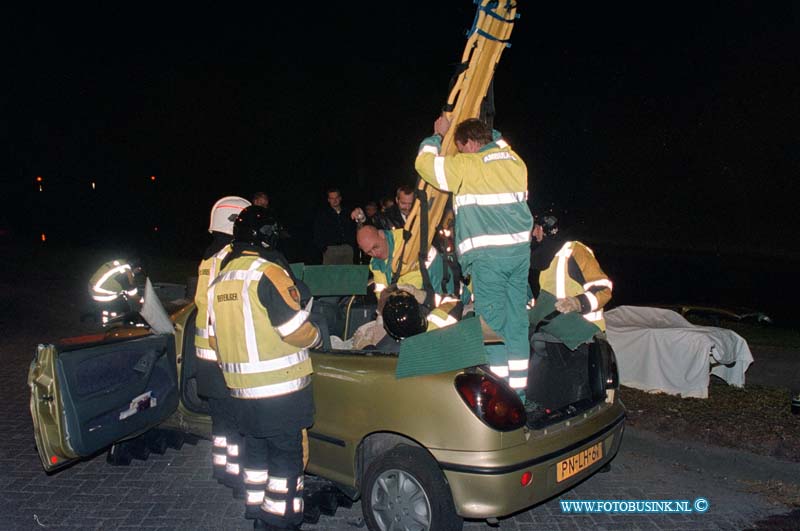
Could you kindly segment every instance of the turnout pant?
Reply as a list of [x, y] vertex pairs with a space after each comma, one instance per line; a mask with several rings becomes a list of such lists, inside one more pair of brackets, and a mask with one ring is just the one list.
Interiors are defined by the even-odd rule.
[[234, 487], [239, 484], [238, 455], [240, 451], [241, 437], [238, 432], [234, 401], [231, 397], [222, 373], [217, 362], [196, 357], [197, 367], [196, 372], [197, 394], [208, 401], [212, 423], [212, 455], [213, 477], [229, 486]]
[[304, 479], [302, 429], [291, 429], [267, 437], [245, 436], [245, 451], [243, 465], [243, 476], [246, 493], [246, 517], [254, 519], [258, 518], [271, 525], [282, 527], [299, 526], [303, 519], [303, 495]]
[[529, 249], [527, 245], [508, 248], [492, 249], [488, 251], [473, 251], [478, 254], [471, 259], [467, 270], [471, 276], [471, 280], [476, 314], [480, 315], [495, 332], [503, 338], [504, 343], [486, 346], [490, 368], [496, 375], [504, 378], [525, 404], [525, 399], [530, 351], [529, 340], [529, 323], [527, 310], [528, 296], [528, 272], [530, 260]]

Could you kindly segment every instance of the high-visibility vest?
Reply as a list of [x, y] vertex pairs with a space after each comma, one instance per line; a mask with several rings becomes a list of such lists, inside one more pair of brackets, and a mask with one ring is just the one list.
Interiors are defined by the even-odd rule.
[[312, 366], [307, 349], [294, 346], [281, 339], [300, 328], [308, 319], [308, 312], [300, 308], [286, 323], [272, 323], [267, 309], [258, 298], [258, 286], [263, 276], [269, 278], [274, 275], [289, 275], [281, 266], [254, 255], [242, 255], [230, 261], [209, 286], [209, 312], [210, 334], [214, 339], [221, 369], [233, 397], [240, 398], [264, 398], [286, 394], [305, 388], [311, 381]]
[[[581, 315], [587, 320], [598, 326], [601, 330], [605, 331], [605, 321], [603, 315], [603, 307], [611, 298], [612, 283], [601, 269], [591, 249], [578, 241], [567, 241], [555, 255], [548, 268], [540, 273], [539, 279], [541, 289], [553, 295], [558, 299], [569, 297], [577, 297], [588, 302], [589, 310]], [[570, 273], [571, 264], [579, 278], [575, 278]]]
[[195, 337], [196, 356], [200, 359], [212, 361], [217, 361], [217, 356], [215, 351], [211, 346], [209, 342], [208, 319], [208, 285], [218, 274], [222, 262], [232, 249], [230, 243], [212, 256], [203, 260], [198, 267], [197, 287], [194, 299], [197, 310], [196, 318]]

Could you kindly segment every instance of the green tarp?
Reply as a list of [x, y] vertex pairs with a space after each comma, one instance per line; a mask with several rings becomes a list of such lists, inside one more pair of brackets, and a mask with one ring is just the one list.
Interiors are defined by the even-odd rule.
[[306, 283], [314, 297], [331, 296], [366, 295], [369, 271], [368, 266], [364, 265], [305, 265], [301, 263], [293, 263], [291, 267], [296, 277]]
[[[591, 340], [594, 335], [601, 330], [597, 326], [587, 321], [578, 313], [572, 312], [565, 314], [558, 314], [540, 327], [541, 330], [562, 340], [565, 345], [571, 350], [575, 350], [578, 346]], [[548, 292], [541, 291], [533, 308], [529, 313], [529, 320], [533, 329], [541, 322], [545, 321], [548, 316], [555, 311], [556, 298]]]
[[479, 319], [474, 317], [465, 319], [454, 325], [421, 334], [402, 340], [396, 372], [396, 378], [401, 378], [452, 371], [464, 368], [487, 363], [486, 352], [483, 342], [483, 336]]

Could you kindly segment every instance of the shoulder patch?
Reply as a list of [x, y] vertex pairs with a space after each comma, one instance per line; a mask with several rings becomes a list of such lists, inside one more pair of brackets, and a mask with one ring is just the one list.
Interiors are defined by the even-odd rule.
[[516, 158], [510, 153], [506, 151], [501, 151], [499, 152], [492, 153], [485, 155], [482, 159], [484, 163], [500, 160], [516, 160]]

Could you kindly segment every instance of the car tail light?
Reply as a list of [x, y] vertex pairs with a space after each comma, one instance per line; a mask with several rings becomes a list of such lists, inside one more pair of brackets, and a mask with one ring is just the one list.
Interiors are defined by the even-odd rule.
[[499, 431], [510, 431], [520, 428], [525, 424], [526, 418], [523, 405], [516, 393], [496, 377], [479, 373], [464, 373], [458, 375], [455, 380], [455, 387], [466, 404], [477, 417], [488, 426]]

